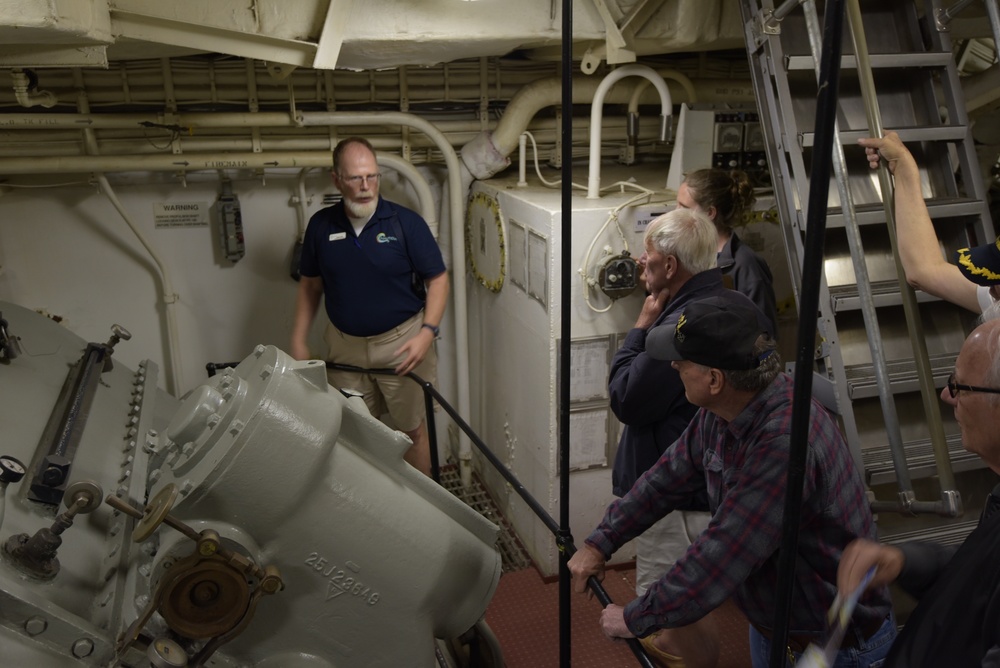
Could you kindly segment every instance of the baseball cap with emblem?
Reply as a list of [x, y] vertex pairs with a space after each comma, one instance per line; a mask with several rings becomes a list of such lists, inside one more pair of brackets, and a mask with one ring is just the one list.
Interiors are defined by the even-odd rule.
[[685, 360], [713, 368], [736, 371], [754, 369], [760, 365], [760, 361], [754, 353], [754, 346], [760, 334], [765, 333], [758, 320], [758, 309], [743, 295], [734, 291], [731, 295], [713, 297], [688, 303], [684, 308], [675, 326], [661, 325], [649, 330], [646, 341], [646, 352], [655, 359], [672, 361]]
[[972, 249], [967, 248], [959, 249], [956, 253], [958, 266], [963, 275], [972, 282], [979, 285], [990, 286], [1000, 283], [1000, 236], [996, 241], [978, 246]]

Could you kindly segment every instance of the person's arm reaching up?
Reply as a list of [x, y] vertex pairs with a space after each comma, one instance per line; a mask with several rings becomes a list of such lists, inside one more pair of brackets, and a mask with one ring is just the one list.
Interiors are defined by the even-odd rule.
[[876, 170], [880, 158], [887, 160], [889, 170], [895, 177], [894, 195], [898, 250], [907, 281], [913, 287], [978, 313], [980, 308], [975, 285], [963, 276], [956, 265], [949, 263], [942, 254], [938, 240], [922, 194], [919, 169], [913, 156], [900, 140], [897, 132], [887, 131], [884, 138], [862, 138], [857, 142], [865, 147], [870, 166]]

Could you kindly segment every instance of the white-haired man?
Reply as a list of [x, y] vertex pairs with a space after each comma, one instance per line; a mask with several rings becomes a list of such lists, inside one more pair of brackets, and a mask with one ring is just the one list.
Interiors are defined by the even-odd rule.
[[[654, 327], [675, 325], [682, 309], [693, 301], [727, 293], [717, 261], [717, 231], [709, 218], [699, 211], [680, 207], [651, 221], [644, 237], [645, 251], [638, 260], [648, 294], [634, 326], [613, 358], [608, 382], [611, 408], [624, 427], [612, 470], [613, 493], [623, 497], [642, 474], [650, 468], [687, 427], [697, 408], [687, 400], [679, 375], [669, 362], [652, 358], [645, 350], [647, 333]], [[708, 512], [679, 511], [666, 517], [636, 540], [636, 593], [641, 596], [651, 583], [659, 579], [685, 551], [693, 538], [708, 525]], [[759, 320], [763, 328], [771, 330], [763, 312]]]

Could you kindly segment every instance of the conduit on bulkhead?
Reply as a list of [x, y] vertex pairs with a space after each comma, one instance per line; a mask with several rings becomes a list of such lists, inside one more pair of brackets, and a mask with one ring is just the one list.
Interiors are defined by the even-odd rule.
[[167, 383], [167, 391], [178, 397], [184, 386], [180, 367], [179, 350], [179, 339], [175, 309], [179, 297], [174, 291], [168, 270], [158, 255], [135, 224], [108, 182], [104, 173], [97, 173], [96, 177], [102, 191], [120, 215], [153, 260], [160, 274], [163, 288], [163, 299], [166, 307], [168, 348], [170, 356], [171, 373]]
[[[150, 255], [159, 270], [163, 288], [163, 296], [167, 321], [167, 338], [171, 372], [166, 382], [167, 390], [177, 395], [183, 386], [179, 358], [179, 349], [175, 307], [177, 300], [167, 268], [134, 223], [108, 182], [103, 172], [97, 172], [96, 177], [103, 192]], [[79, 112], [86, 114], [90, 112], [89, 104], [83, 83], [82, 73], [79, 68], [74, 68], [73, 73], [78, 94], [77, 101]], [[99, 151], [93, 130], [86, 127], [83, 131], [86, 152], [95, 156]]]

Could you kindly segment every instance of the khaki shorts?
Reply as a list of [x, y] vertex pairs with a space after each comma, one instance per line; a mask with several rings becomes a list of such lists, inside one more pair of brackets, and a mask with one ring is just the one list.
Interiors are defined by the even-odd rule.
[[[403, 376], [361, 373], [327, 369], [328, 380], [333, 387], [352, 389], [362, 393], [366, 404], [373, 415], [378, 418], [388, 411], [396, 428], [405, 432], [413, 431], [425, 420], [426, 412], [422, 387], [412, 379]], [[404, 357], [392, 355], [400, 346], [420, 332], [424, 316], [422, 311], [383, 334], [367, 337], [356, 337], [345, 334], [331, 324], [325, 329], [324, 338], [328, 346], [328, 361], [371, 369], [395, 368]], [[412, 372], [429, 383], [436, 383], [437, 356], [433, 344], [424, 359]]]

